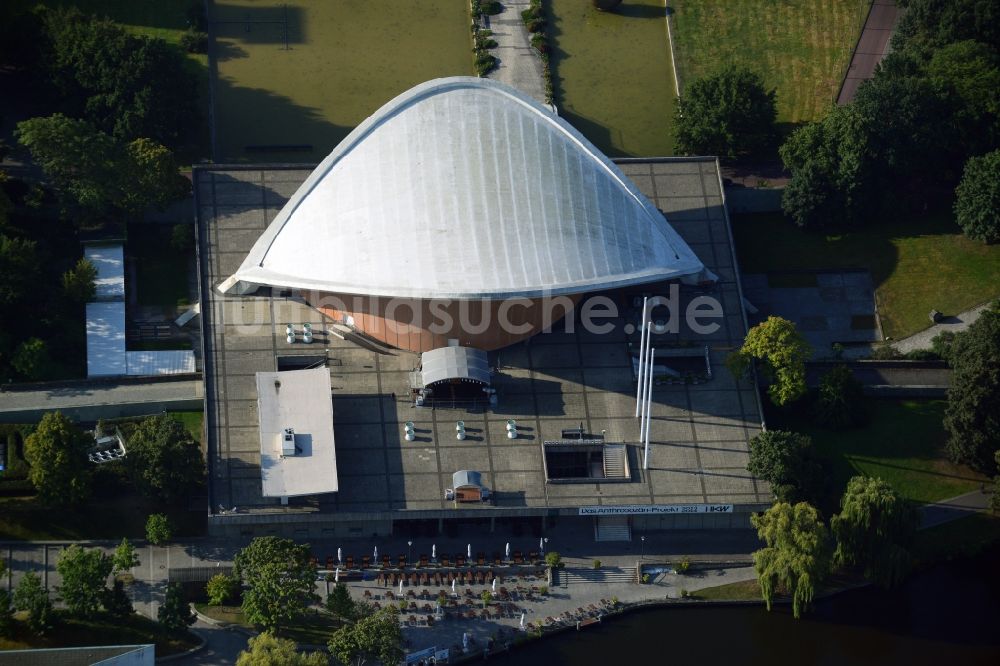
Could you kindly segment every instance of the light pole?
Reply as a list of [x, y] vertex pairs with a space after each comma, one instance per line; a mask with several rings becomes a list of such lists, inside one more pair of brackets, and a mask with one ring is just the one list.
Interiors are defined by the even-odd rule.
[[640, 537], [641, 547], [641, 560], [644, 560], [644, 549], [645, 535], [641, 535]]
[[411, 562], [412, 540], [408, 540], [407, 543], [408, 547], [407, 562], [408, 566]]
[[[548, 545], [549, 539], [550, 538], [546, 537], [543, 539], [544, 545], [545, 543], [544, 551], [547, 552], [548, 550]], [[543, 551], [543, 557], [545, 553]]]

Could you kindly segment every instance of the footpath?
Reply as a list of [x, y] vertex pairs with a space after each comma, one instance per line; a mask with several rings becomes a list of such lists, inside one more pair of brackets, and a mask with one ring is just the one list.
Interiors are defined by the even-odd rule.
[[530, 36], [521, 19], [521, 11], [529, 7], [529, 0], [507, 0], [503, 3], [504, 11], [499, 14], [484, 18], [488, 19], [488, 24], [483, 26], [493, 31], [492, 37], [499, 44], [492, 52], [498, 61], [498, 66], [485, 77], [513, 87], [527, 94], [542, 104], [546, 104], [542, 61], [530, 42]]

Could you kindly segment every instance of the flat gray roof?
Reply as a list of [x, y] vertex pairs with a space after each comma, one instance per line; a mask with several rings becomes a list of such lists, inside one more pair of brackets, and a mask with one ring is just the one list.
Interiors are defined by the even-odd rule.
[[[556, 325], [552, 330], [500, 351], [489, 362], [500, 370], [492, 379], [498, 394], [498, 406], [485, 410], [414, 408], [409, 398], [410, 374], [419, 364], [419, 355], [406, 352], [380, 354], [328, 333], [322, 315], [288, 293], [275, 292], [246, 297], [219, 294], [215, 287], [237, 269], [252, 244], [309, 174], [312, 168], [195, 168], [195, 180], [200, 228], [209, 458], [212, 505], [237, 506], [242, 510], [319, 512], [335, 520], [455, 514], [456, 508], [443, 497], [458, 470], [478, 470], [494, 497], [496, 515], [618, 504], [735, 504], [740, 511], [772, 501], [769, 486], [747, 473], [748, 440], [762, 429], [757, 390], [749, 381], [734, 379], [724, 367], [724, 359], [746, 334], [716, 162], [700, 158], [619, 162], [619, 168], [651, 199], [720, 282], [707, 291], [681, 286], [681, 309], [704, 292], [718, 298], [724, 313], [719, 330], [699, 336], [686, 329], [652, 336], [656, 345], [692, 343], [708, 349], [715, 377], [706, 383], [654, 386], [650, 469], [642, 470], [635, 405], [635, 388], [627, 345], [639, 337], [625, 328], [639, 320], [633, 292], [608, 292], [620, 309], [611, 332], [600, 335]], [[276, 371], [279, 356], [326, 356], [333, 395], [339, 492], [280, 507], [276, 499], [262, 497], [255, 374]], [[626, 442], [633, 482], [609, 484], [545, 484], [541, 442], [561, 439], [562, 430], [582, 424], [588, 433], [605, 433], [607, 442]], [[316, 340], [310, 345], [286, 342], [285, 325], [311, 322]], [[519, 438], [506, 439], [506, 420], [517, 419]], [[404, 423], [415, 422], [415, 441], [404, 440]], [[466, 422], [466, 440], [456, 440], [455, 421]], [[666, 289], [662, 283], [638, 289], [652, 293]]]

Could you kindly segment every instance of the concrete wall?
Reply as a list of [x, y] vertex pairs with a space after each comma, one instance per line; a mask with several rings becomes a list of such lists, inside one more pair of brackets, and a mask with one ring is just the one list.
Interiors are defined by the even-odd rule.
[[751, 514], [746, 512], [735, 512], [730, 514], [692, 514], [678, 515], [632, 516], [632, 530], [641, 532], [698, 529], [751, 529], [749, 518]]

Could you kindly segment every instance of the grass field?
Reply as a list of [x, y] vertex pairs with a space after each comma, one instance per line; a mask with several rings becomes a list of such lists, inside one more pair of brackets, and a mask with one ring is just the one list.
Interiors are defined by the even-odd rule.
[[612, 156], [666, 156], [674, 154], [673, 120], [676, 98], [666, 29], [665, 8], [663, 0], [641, 0], [625, 3], [614, 13], [599, 13], [587, 0], [546, 0], [547, 9], [554, 19], [548, 30], [553, 49], [551, 59], [556, 101], [560, 114], [604, 152]]
[[750, 600], [758, 601], [763, 598], [758, 581], [754, 580], [743, 581], [697, 590], [692, 593], [693, 599], [719, 601]]
[[[343, 623], [327, 612], [311, 609], [298, 619], [293, 626], [282, 628], [280, 632], [281, 637], [289, 638], [303, 644], [325, 645], [335, 632]], [[239, 606], [211, 606], [203, 602], [196, 602], [195, 606], [198, 612], [213, 619], [228, 623], [240, 625], [253, 631], [253, 626], [246, 621], [244, 614]]]
[[[212, 6], [216, 39], [218, 79], [215, 88], [217, 140], [220, 160], [238, 160], [311, 162], [320, 160], [357, 124], [395, 96], [417, 84], [438, 77], [472, 74], [469, 0], [438, 0], [434, 2], [407, 3], [390, 0], [338, 0], [334, 2], [292, 2], [284, 4], [251, 0], [219, 1]], [[248, 152], [246, 146], [299, 146], [312, 145], [312, 150], [296, 151], [264, 150]], [[286, 15], [288, 48], [284, 48]]]
[[1000, 245], [988, 246], [965, 237], [953, 221], [951, 212], [911, 219], [884, 221], [875, 226], [841, 235], [823, 235], [803, 232], [779, 215], [737, 215], [733, 217], [733, 229], [741, 270], [746, 273], [822, 269], [865, 268], [871, 272], [884, 334], [894, 339], [905, 337], [929, 327], [928, 313], [934, 308], [950, 316], [1000, 295]]
[[0, 650], [65, 647], [78, 647], [100, 645], [138, 645], [156, 643], [156, 657], [179, 653], [197, 645], [196, 637], [186, 632], [180, 636], [168, 633], [158, 623], [137, 613], [121, 619], [102, 612], [96, 618], [88, 620], [73, 617], [57, 611], [60, 616], [52, 629], [43, 636], [34, 635], [23, 621], [15, 621], [11, 637], [0, 637]]
[[945, 432], [942, 425], [945, 401], [908, 401], [872, 400], [872, 420], [865, 427], [838, 432], [821, 429], [813, 424], [807, 410], [774, 411], [767, 416], [769, 427], [803, 433], [810, 436], [821, 457], [832, 495], [839, 498], [849, 478], [859, 474], [881, 477], [903, 496], [917, 502], [925, 503], [959, 495], [978, 488], [985, 478], [962, 466], [948, 462], [943, 451]]
[[767, 85], [777, 90], [778, 118], [779, 123], [799, 123], [821, 118], [832, 105], [870, 5], [869, 0], [739, 0], [671, 0], [670, 5], [673, 10], [674, 42], [678, 73], [682, 86], [695, 79], [714, 73], [727, 64], [749, 65], [763, 76]]
[[921, 564], [930, 564], [945, 560], [976, 556], [1000, 541], [1000, 517], [986, 513], [980, 513], [917, 532], [914, 555]]

